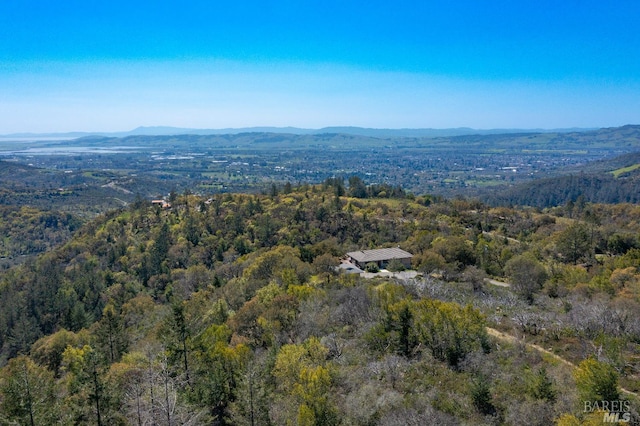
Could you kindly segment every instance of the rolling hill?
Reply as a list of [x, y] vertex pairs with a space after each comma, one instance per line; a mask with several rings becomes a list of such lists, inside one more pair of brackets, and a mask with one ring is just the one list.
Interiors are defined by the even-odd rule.
[[566, 171], [564, 175], [540, 179], [482, 196], [483, 200], [494, 205], [508, 205], [531, 206], [542, 208], [561, 205], [581, 199], [585, 202], [614, 204], [621, 203], [640, 203], [640, 152], [635, 152], [610, 159], [594, 162], [581, 167]]

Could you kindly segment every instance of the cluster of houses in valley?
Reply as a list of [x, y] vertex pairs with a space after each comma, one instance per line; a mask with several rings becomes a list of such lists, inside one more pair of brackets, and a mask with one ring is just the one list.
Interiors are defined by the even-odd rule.
[[410, 269], [412, 254], [397, 247], [394, 248], [387, 248], [349, 252], [344, 257], [338, 269], [346, 273], [354, 273], [359, 274], [365, 272], [369, 265], [375, 265], [376, 269], [382, 270], [387, 268], [392, 261], [399, 262], [405, 268]]

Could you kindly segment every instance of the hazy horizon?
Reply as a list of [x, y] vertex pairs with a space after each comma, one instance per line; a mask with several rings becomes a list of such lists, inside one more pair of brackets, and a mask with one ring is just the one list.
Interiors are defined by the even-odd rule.
[[140, 127], [165, 126], [198, 129], [269, 127], [317, 128], [343, 126], [388, 129], [441, 129], [467, 127], [478, 129], [538, 129], [614, 127], [636, 122], [640, 114], [640, 34], [635, 28], [640, 4], [624, 1], [612, 5], [594, 1], [540, 2], [533, 4], [459, 1], [443, 4], [432, 2], [326, 2], [320, 7], [310, 2], [247, 2], [220, 5], [198, 0], [179, 5], [168, 2], [126, 2], [119, 0], [97, 4], [77, 0], [47, 4], [28, 0], [0, 3], [0, 133], [121, 132]]
[[[205, 132], [248, 131], [254, 130], [259, 131], [292, 131], [299, 131], [316, 132], [328, 129], [343, 129], [381, 131], [450, 131], [456, 130], [489, 132], [494, 131], [539, 131], [543, 132], [562, 131], [585, 131], [599, 129], [596, 127], [578, 127], [556, 128], [477, 128], [465, 126], [446, 128], [429, 128], [389, 127], [385, 128], [381, 127], [341, 126], [331, 126], [312, 128], [306, 128], [294, 126], [259, 126], [237, 127], [201, 128], [189, 128], [157, 125], [159, 126], [140, 126], [130, 129], [121, 129], [110, 131], [95, 130], [87, 131], [37, 132], [19, 132], [0, 134], [0, 139], [17, 135], [54, 135], [58, 134], [62, 135], [83, 134], [125, 134], [139, 132], [148, 132], [149, 135], [162, 135], [169, 131]], [[614, 127], [621, 127], [627, 125], [637, 125], [632, 123], [628, 123], [624, 125]], [[156, 129], [161, 133], [151, 133]]]

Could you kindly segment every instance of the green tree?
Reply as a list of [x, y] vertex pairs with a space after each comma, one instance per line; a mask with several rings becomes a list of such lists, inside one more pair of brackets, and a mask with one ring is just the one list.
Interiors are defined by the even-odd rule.
[[513, 290], [528, 302], [532, 303], [535, 294], [540, 290], [547, 279], [548, 275], [543, 265], [535, 259], [524, 255], [511, 258], [505, 266], [505, 271], [509, 277]]
[[299, 425], [320, 426], [330, 426], [338, 423], [336, 413], [329, 401], [332, 380], [328, 368], [321, 366], [303, 367], [300, 373], [298, 382], [294, 386], [293, 394], [298, 397], [300, 402], [297, 419]]
[[570, 263], [577, 264], [579, 260], [583, 260], [591, 258], [593, 255], [593, 245], [590, 231], [587, 225], [583, 223], [574, 223], [558, 235], [557, 246], [558, 251], [565, 262]]
[[102, 319], [96, 325], [94, 333], [97, 340], [97, 346], [106, 356], [109, 363], [113, 363], [119, 360], [122, 355], [126, 350], [128, 346], [128, 341], [122, 317], [111, 303], [104, 307]]
[[5, 424], [34, 425], [48, 425], [57, 424], [61, 421], [59, 404], [57, 397], [57, 389], [53, 374], [45, 368], [37, 365], [29, 358], [24, 355], [10, 360], [6, 366], [0, 371], [0, 423]]
[[[413, 330], [414, 326], [413, 322], [412, 303], [409, 299], [404, 299], [397, 303], [387, 306], [386, 311], [386, 316], [384, 322], [383, 331], [373, 328], [369, 336], [370, 339], [382, 339], [381, 342], [389, 342], [384, 345], [399, 354], [405, 357], [410, 357], [417, 343], [417, 339]], [[374, 337], [376, 332], [378, 333], [382, 332], [387, 336], [382, 336]]]
[[581, 362], [574, 372], [576, 383], [580, 396], [583, 401], [614, 401], [619, 400], [620, 396], [618, 385], [618, 375], [614, 367], [606, 363], [597, 360], [592, 357]]
[[432, 243], [432, 247], [434, 251], [442, 256], [449, 263], [455, 266], [457, 269], [461, 270], [466, 266], [476, 264], [476, 254], [472, 242], [461, 236], [451, 236], [453, 237], [444, 238], [440, 237], [435, 239]]
[[32, 359], [41, 365], [45, 366], [57, 376], [59, 375], [64, 352], [68, 346], [76, 346], [82, 338], [75, 333], [62, 329], [55, 333], [41, 338], [32, 345], [31, 352]]
[[168, 223], [164, 222], [160, 228], [150, 251], [150, 271], [152, 275], [161, 273], [163, 269], [163, 263], [167, 256], [170, 245], [170, 235]]
[[495, 415], [496, 409], [492, 401], [492, 396], [490, 390], [490, 382], [483, 376], [482, 376], [473, 381], [471, 389], [471, 394], [473, 403], [477, 410], [484, 415]]
[[370, 262], [365, 265], [365, 271], [371, 273], [375, 273], [379, 272], [379, 268], [376, 262]]
[[545, 368], [541, 367], [533, 376], [530, 381], [529, 392], [532, 397], [552, 403], [556, 401], [557, 393], [555, 389], [553, 381], [549, 377]]
[[93, 418], [97, 426], [116, 424], [118, 415], [114, 408], [120, 404], [113, 400], [112, 390], [107, 385], [105, 381], [106, 368], [98, 353], [90, 345], [86, 345], [81, 348], [67, 347], [63, 355], [63, 365], [69, 375], [66, 382], [68, 395], [65, 404], [71, 412], [76, 422], [82, 422], [89, 418]]
[[429, 273], [433, 272], [437, 270], [441, 270], [445, 268], [446, 262], [445, 258], [441, 255], [431, 250], [425, 250], [425, 251], [415, 256], [412, 260], [415, 266], [417, 263], [417, 269], [422, 272]]
[[452, 366], [456, 366], [470, 353], [477, 350], [487, 351], [489, 347], [486, 329], [486, 321], [480, 311], [470, 306], [462, 307], [455, 303], [424, 299], [414, 303], [414, 322], [419, 341], [430, 349], [435, 358], [447, 362]]
[[191, 335], [191, 329], [187, 318], [185, 302], [177, 302], [172, 305], [172, 314], [167, 317], [161, 329], [161, 339], [164, 343], [168, 354], [170, 363], [180, 365], [187, 383], [191, 382], [190, 366], [191, 346], [192, 348]]
[[185, 218], [184, 229], [185, 238], [194, 246], [198, 245], [201, 237], [199, 227], [199, 225], [193, 215], [189, 213], [187, 213]]
[[625, 253], [632, 249], [637, 248], [640, 244], [636, 237], [632, 234], [625, 234], [615, 233], [609, 237], [607, 241], [607, 248], [612, 254], [616, 255], [620, 255]]
[[403, 262], [398, 259], [392, 259], [387, 265], [386, 269], [392, 272], [395, 272], [404, 271], [406, 268]]
[[367, 198], [367, 188], [365, 184], [360, 177], [356, 176], [351, 176], [348, 181], [349, 183], [349, 196], [357, 198]]
[[235, 400], [237, 387], [241, 373], [248, 359], [250, 351], [248, 347], [242, 344], [230, 346], [231, 332], [226, 325], [211, 325], [199, 335], [195, 344], [196, 350], [194, 351], [195, 367], [194, 381], [192, 395], [198, 403], [208, 408], [210, 415], [220, 424], [225, 424], [228, 414], [227, 410], [230, 403]]
[[295, 408], [295, 412], [288, 412], [282, 422], [295, 422], [301, 425], [332, 425], [337, 423], [337, 418], [329, 397], [331, 392], [332, 380], [329, 368], [326, 364], [328, 349], [321, 344], [317, 338], [313, 337], [305, 341], [302, 345], [292, 344], [282, 346], [276, 357], [273, 372], [276, 382], [277, 390], [291, 402], [291, 406]]
[[269, 384], [270, 375], [268, 369], [269, 356], [256, 356], [248, 362], [244, 372], [239, 379], [236, 391], [236, 398], [230, 407], [231, 424], [242, 426], [267, 426], [271, 424], [269, 413], [271, 394], [271, 388]]

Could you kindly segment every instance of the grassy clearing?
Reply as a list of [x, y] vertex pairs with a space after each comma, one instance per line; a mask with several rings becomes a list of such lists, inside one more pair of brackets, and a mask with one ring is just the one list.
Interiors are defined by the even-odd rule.
[[496, 179], [488, 179], [486, 180], [479, 179], [475, 180], [469, 180], [465, 181], [466, 184], [471, 186], [478, 187], [490, 187], [494, 186], [503, 185], [505, 184], [505, 181]]
[[635, 164], [630, 166], [618, 169], [610, 172], [615, 178], [617, 178], [624, 174], [631, 172], [640, 168], [640, 164]]

